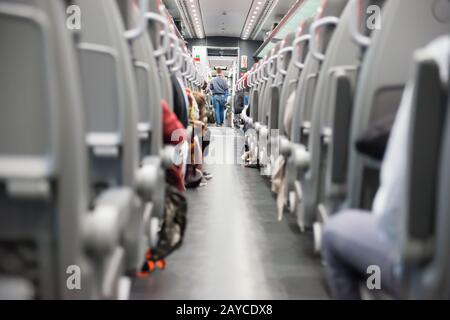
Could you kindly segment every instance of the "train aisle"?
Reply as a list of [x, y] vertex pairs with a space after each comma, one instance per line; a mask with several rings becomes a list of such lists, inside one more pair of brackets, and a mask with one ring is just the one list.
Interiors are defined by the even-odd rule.
[[[241, 164], [231, 163], [230, 159], [241, 153], [243, 139], [230, 129], [212, 128], [211, 153], [217, 155], [220, 150], [225, 150], [224, 155], [227, 164], [209, 164], [205, 169], [213, 174], [213, 178], [205, 187], [187, 192], [189, 204], [188, 225], [183, 246], [169, 258], [166, 270], [153, 273], [149, 278], [137, 279], [133, 285], [131, 299], [327, 299], [323, 270], [318, 257], [313, 255], [311, 235], [300, 233], [293, 217], [285, 216], [285, 221], [277, 222], [275, 201], [265, 178], [260, 175], [257, 169], [244, 168]], [[222, 141], [225, 147], [219, 147]]]

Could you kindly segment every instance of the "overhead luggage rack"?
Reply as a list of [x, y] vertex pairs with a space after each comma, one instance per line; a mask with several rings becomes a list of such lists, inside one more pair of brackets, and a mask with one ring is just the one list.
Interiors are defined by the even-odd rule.
[[300, 23], [305, 20], [314, 16], [320, 6], [321, 2], [320, 0], [297, 0], [292, 6], [284, 17], [279, 23], [277, 27], [273, 30], [269, 36], [264, 42], [256, 51], [254, 55], [256, 57], [261, 58], [271, 51], [275, 44], [281, 41], [290, 33], [296, 31]]

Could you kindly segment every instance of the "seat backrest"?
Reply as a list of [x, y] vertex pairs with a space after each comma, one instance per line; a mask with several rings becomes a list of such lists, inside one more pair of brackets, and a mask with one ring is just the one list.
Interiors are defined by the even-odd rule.
[[[0, 52], [0, 96], [1, 111], [0, 124], [0, 278], [7, 279], [15, 290], [22, 283], [23, 292], [7, 291], [6, 296], [19, 299], [30, 298], [54, 299], [89, 298], [90, 274], [82, 248], [82, 219], [88, 208], [87, 158], [84, 141], [84, 121], [75, 48], [70, 33], [65, 27], [65, 11], [61, 1], [47, 0], [1, 0], [0, 5], [0, 41], [2, 48]], [[85, 266], [82, 282], [82, 290], [67, 290], [67, 268], [72, 265]], [[0, 291], [5, 290], [0, 280]]]
[[448, 265], [450, 261], [448, 252], [449, 236], [449, 213], [447, 203], [449, 189], [448, 162], [448, 136], [450, 126], [448, 105], [450, 56], [450, 36], [444, 36], [418, 52], [415, 56], [414, 90], [412, 100], [408, 139], [408, 156], [405, 205], [406, 216], [405, 223], [405, 235], [402, 246], [403, 274], [408, 297], [416, 299], [448, 299], [450, 290]]
[[282, 42], [281, 42], [279, 51], [277, 55], [278, 56], [275, 67], [276, 69], [276, 76], [272, 84], [271, 93], [271, 97], [269, 113], [269, 119], [268, 124], [271, 129], [279, 129], [279, 113], [281, 106], [280, 104], [281, 100], [281, 94], [287, 80], [289, 66], [292, 59], [292, 45], [295, 37], [295, 33], [293, 32], [288, 34]]
[[264, 111], [264, 100], [266, 93], [266, 89], [269, 78], [268, 72], [269, 56], [267, 55], [261, 60], [259, 70], [259, 75], [261, 80], [259, 85], [258, 96], [258, 112], [257, 110], [258, 117], [256, 121], [262, 123], [264, 116], [263, 117]]
[[[408, 63], [414, 51], [440, 35], [448, 33], [450, 21], [441, 20], [440, 15], [436, 14], [434, 2], [415, 0], [400, 0], [396, 1], [387, 1], [383, 8], [381, 17], [382, 27], [378, 30], [374, 30], [370, 47], [367, 51], [359, 77], [352, 121], [351, 143], [353, 144], [370, 125], [376, 123], [382, 118], [397, 111], [408, 73]], [[379, 165], [359, 155], [353, 146], [350, 150], [350, 160], [348, 182], [349, 186], [348, 205], [354, 208], [370, 208], [376, 191], [378, 187]], [[420, 28], [417, 27], [416, 21], [421, 21]], [[446, 6], [450, 5], [444, 2]]]
[[[162, 109], [160, 104], [161, 98], [161, 86], [157, 69], [157, 63], [154, 54], [154, 50], [148, 32], [144, 34], [132, 42], [132, 53], [134, 57], [133, 61], [137, 87], [139, 109], [138, 128], [140, 143], [141, 159], [147, 155], [159, 155], [162, 148]], [[130, 15], [131, 26], [137, 25], [138, 13], [136, 11]]]
[[450, 266], [450, 249], [448, 245], [450, 242], [450, 197], [448, 197], [450, 186], [450, 172], [448, 165], [450, 158], [450, 111], [450, 98], [447, 104], [447, 112], [444, 131], [443, 132], [444, 139], [441, 150], [439, 170], [439, 177], [437, 189], [438, 194], [436, 207], [437, 211], [437, 215], [435, 221], [436, 231], [435, 242], [436, 246], [432, 267], [428, 270], [435, 275], [435, 281], [427, 289], [419, 288], [415, 295], [419, 292], [426, 293], [426, 297], [432, 299], [450, 299], [450, 276], [449, 272]]
[[260, 123], [265, 125], [269, 125], [269, 117], [272, 101], [273, 85], [275, 84], [277, 76], [277, 61], [278, 53], [280, 49], [281, 43], [277, 43], [272, 50], [268, 58], [268, 64], [266, 69], [268, 74], [267, 76], [267, 80], [265, 84], [262, 92], [262, 96], [263, 100], [262, 100], [261, 108]]
[[124, 186], [134, 187], [135, 181], [135, 174], [138, 164], [138, 139], [137, 135], [138, 119], [138, 105], [135, 79], [129, 49], [125, 40], [123, 21], [116, 3], [109, 0], [90, 1], [86, 0], [74, 0], [83, 13], [83, 26], [80, 33], [78, 45], [88, 130], [87, 141], [90, 152], [91, 162], [91, 183], [94, 188], [101, 190], [109, 186]]
[[[336, 28], [336, 24], [345, 7], [347, 0], [331, 1], [324, 0], [319, 9], [314, 21], [311, 26], [310, 34], [311, 38], [309, 52], [304, 65], [304, 68], [301, 74], [296, 91], [295, 104], [297, 107], [294, 114], [291, 136], [291, 141], [308, 145], [309, 132], [311, 127], [312, 111], [317, 82], [321, 64], [327, 51], [328, 46]], [[312, 31], [316, 34], [311, 34]]]
[[[302, 22], [296, 32], [292, 47], [293, 45], [291, 56], [284, 81], [281, 91], [280, 96], [278, 126], [281, 135], [282, 134], [288, 133], [284, 127], [284, 121], [287, 102], [291, 94], [296, 90], [298, 81], [302, 70], [298, 65], [304, 62], [309, 51], [309, 41], [307, 38], [309, 35], [309, 29], [312, 22], [311, 18]], [[296, 40], [303, 38], [304, 40], [300, 41]]]
[[[305, 190], [305, 217], [314, 220], [317, 212], [317, 208], [325, 209], [324, 196], [324, 188], [327, 171], [327, 158], [336, 152], [346, 152], [348, 142], [342, 143], [337, 138], [341, 132], [334, 132], [331, 119], [335, 112], [337, 100], [352, 94], [355, 83], [359, 52], [359, 47], [350, 37], [350, 24], [353, 20], [353, 13], [352, 6], [349, 1], [339, 19], [339, 23], [329, 43], [326, 54], [321, 66], [314, 97], [312, 110], [310, 135], [308, 142], [312, 160], [304, 180]], [[343, 122], [347, 122], [347, 129], [349, 133], [350, 110], [346, 112], [346, 108], [351, 108], [352, 102], [347, 100], [348, 104], [336, 111], [339, 117], [346, 113], [348, 119], [340, 118]], [[336, 88], [336, 79], [342, 79], [345, 74], [350, 86]], [[345, 173], [346, 167], [341, 168]]]
[[259, 95], [259, 91], [258, 74], [258, 69], [260, 64], [262, 60], [261, 60], [255, 64], [252, 68], [253, 70], [251, 74], [252, 82], [252, 87], [250, 93], [250, 100], [249, 98], [250, 106], [251, 118], [252, 118], [254, 122], [258, 121]]
[[[170, 78], [170, 74], [166, 63], [166, 59], [165, 54], [157, 56], [157, 61], [160, 79], [161, 79], [161, 93], [162, 97], [168, 104], [173, 111], [174, 100], [173, 95], [173, 90]], [[157, 50], [161, 49], [161, 34], [163, 30], [163, 26], [158, 22], [154, 20], [149, 20], [148, 29], [151, 41], [154, 49]], [[149, 2], [149, 11], [156, 14], [161, 14], [161, 7], [162, 3], [161, 0], [155, 0]]]

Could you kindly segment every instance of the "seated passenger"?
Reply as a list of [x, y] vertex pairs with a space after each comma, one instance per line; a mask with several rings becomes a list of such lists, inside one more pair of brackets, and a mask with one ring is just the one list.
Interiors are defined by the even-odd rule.
[[[330, 219], [325, 228], [323, 238], [323, 258], [325, 263], [327, 277], [333, 299], [361, 299], [359, 288], [361, 282], [365, 283], [368, 276], [368, 267], [377, 266], [381, 273], [381, 289], [397, 298], [401, 298], [401, 293], [399, 281], [396, 275], [398, 263], [400, 258], [400, 242], [404, 232], [404, 217], [406, 209], [402, 200], [407, 186], [407, 162], [409, 139], [409, 131], [411, 111], [415, 90], [419, 90], [411, 80], [405, 89], [401, 104], [392, 130], [381, 171], [381, 183], [372, 208], [373, 214], [363, 212], [356, 210], [349, 210], [338, 213]], [[450, 37], [443, 37], [430, 44], [425, 50], [434, 56], [439, 63], [443, 81], [448, 84], [449, 77], [448, 73], [450, 44]]]
[[[207, 154], [210, 142], [211, 134], [207, 127], [208, 120], [207, 113], [207, 102], [205, 97], [203, 93], [198, 92], [194, 92], [193, 95], [195, 99], [198, 106], [200, 117], [199, 130], [201, 130], [201, 135], [202, 155], [203, 159]], [[203, 177], [207, 180], [212, 179], [212, 174], [203, 170]]]
[[[163, 111], [163, 139], [165, 145], [171, 145], [178, 146], [186, 141], [186, 136], [184, 127], [177, 117], [175, 113], [171, 111], [166, 101], [162, 101], [161, 104]], [[177, 188], [181, 192], [185, 191], [184, 178], [183, 168], [184, 164], [183, 163], [179, 164], [174, 164], [167, 170], [166, 175], [166, 181], [171, 185]]]
[[[147, 277], [157, 268], [164, 269], [166, 265], [165, 258], [182, 245], [186, 225], [187, 201], [183, 194], [185, 190], [183, 167], [184, 163], [174, 164], [166, 171], [165, 199], [164, 214], [164, 222], [159, 232], [159, 241], [156, 249], [152, 250], [148, 249], [146, 253], [145, 260], [140, 272], [136, 273], [138, 277]], [[184, 127], [177, 117], [175, 113], [171, 111], [166, 101], [162, 100], [161, 105], [163, 112], [163, 141], [165, 145], [170, 145], [179, 146], [187, 141]]]
[[183, 83], [173, 74], [171, 78], [173, 92], [174, 104], [174, 112], [177, 116], [179, 120], [185, 128], [189, 125], [188, 124], [187, 105], [188, 107], [187, 97], [185, 91], [185, 87]]
[[190, 143], [190, 156], [188, 162], [186, 175], [185, 179], [185, 183], [187, 188], [196, 188], [200, 186], [204, 186], [206, 184], [204, 180], [203, 173], [203, 155], [201, 143], [201, 133], [203, 129], [203, 124], [200, 120], [200, 111], [197, 103], [193, 93], [190, 89], [186, 89], [189, 105], [188, 111], [190, 127], [189, 129]]

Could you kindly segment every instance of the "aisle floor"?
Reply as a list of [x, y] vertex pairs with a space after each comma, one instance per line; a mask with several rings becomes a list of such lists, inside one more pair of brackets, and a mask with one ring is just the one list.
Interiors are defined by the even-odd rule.
[[[156, 272], [146, 279], [138, 279], [133, 283], [131, 299], [299, 299], [327, 299], [328, 295], [325, 290], [324, 273], [318, 256], [313, 254], [312, 234], [301, 234], [293, 216], [286, 215], [282, 222], [277, 221], [275, 201], [266, 178], [260, 175], [258, 170], [246, 168], [239, 164], [232, 164], [230, 159], [241, 153], [242, 137], [229, 129], [213, 128], [210, 156], [219, 154], [223, 150], [228, 164], [208, 164], [205, 169], [213, 174], [213, 179], [204, 187], [187, 192], [189, 205], [187, 229], [183, 246], [167, 259], [168, 265], [165, 270]], [[224, 142], [225, 148], [220, 147], [220, 141]]]

